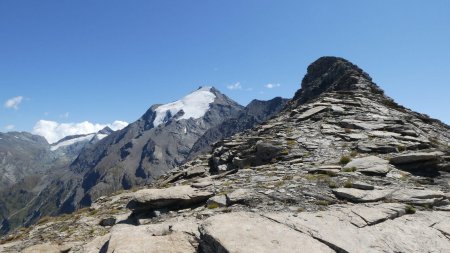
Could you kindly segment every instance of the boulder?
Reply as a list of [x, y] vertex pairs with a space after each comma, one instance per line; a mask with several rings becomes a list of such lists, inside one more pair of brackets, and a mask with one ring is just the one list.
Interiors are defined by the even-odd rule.
[[114, 217], [110, 217], [102, 219], [99, 223], [100, 226], [112, 226], [116, 224], [116, 218]]
[[217, 195], [219, 196], [214, 196], [209, 199], [208, 199], [206, 203], [208, 208], [225, 207], [227, 206], [227, 197], [224, 195]]
[[278, 156], [283, 149], [281, 146], [276, 146], [270, 143], [263, 142], [259, 140], [256, 144], [256, 159], [260, 160], [262, 162], [269, 162], [274, 158]]
[[208, 191], [202, 191], [198, 189], [194, 188], [190, 186], [184, 185], [161, 189], [146, 189], [135, 192], [132, 199], [126, 207], [134, 211], [140, 211], [160, 209], [179, 209], [189, 207], [201, 203], [205, 201], [209, 198], [215, 194]]
[[254, 200], [255, 200], [256, 193], [252, 190], [248, 189], [238, 189], [226, 195], [227, 199], [228, 205], [239, 204], [249, 204]]
[[440, 202], [445, 196], [444, 192], [425, 189], [423, 190], [415, 189], [400, 189], [395, 191], [394, 191], [390, 197], [394, 200], [401, 202], [412, 204], [421, 205], [433, 205]]
[[360, 172], [365, 174], [378, 175], [386, 175], [390, 170], [390, 168], [389, 161], [383, 159], [376, 156], [367, 156], [369, 157], [358, 158], [354, 159], [344, 166], [344, 169], [355, 168]]
[[412, 163], [423, 162], [433, 160], [438, 160], [440, 156], [441, 157], [445, 154], [439, 151], [434, 151], [436, 152], [420, 152], [401, 154], [396, 156], [390, 159], [390, 162], [395, 165], [402, 164]]
[[257, 252], [260, 253], [271, 253], [275, 252], [280, 253], [303, 252], [314, 253], [330, 253], [335, 252], [327, 246], [309, 236], [294, 230], [285, 225], [275, 222], [256, 214], [244, 212], [237, 212], [217, 215], [207, 219], [200, 227], [201, 241], [200, 247], [202, 252], [207, 253], [228, 252], [251, 253]]

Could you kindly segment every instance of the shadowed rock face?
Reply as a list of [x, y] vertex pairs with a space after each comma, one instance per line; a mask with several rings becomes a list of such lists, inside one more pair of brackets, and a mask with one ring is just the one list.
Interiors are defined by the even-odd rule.
[[230, 137], [234, 134], [244, 131], [253, 127], [258, 124], [259, 124], [276, 115], [285, 107], [289, 100], [278, 97], [268, 101], [254, 100], [247, 105], [239, 114], [237, 117], [226, 120], [217, 126], [210, 129], [195, 143], [190, 152], [188, 159], [192, 159], [201, 154], [211, 151], [212, 147], [212, 144], [222, 139]]
[[324, 92], [339, 91], [353, 91], [357, 90], [364, 91], [368, 91], [382, 94], [383, 92], [372, 80], [370, 76], [357, 66], [350, 62], [342, 58], [336, 57], [321, 57], [310, 65], [309, 66], [301, 84], [301, 89], [297, 91], [293, 99], [298, 104], [304, 103], [319, 96]]

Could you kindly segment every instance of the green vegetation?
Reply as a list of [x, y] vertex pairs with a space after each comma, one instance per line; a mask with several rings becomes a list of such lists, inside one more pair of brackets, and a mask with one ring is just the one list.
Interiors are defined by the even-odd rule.
[[283, 149], [280, 153], [280, 155], [288, 155], [289, 154], [289, 150], [287, 149]]
[[336, 182], [331, 180], [328, 184], [329, 187], [332, 188], [337, 188], [337, 186]]
[[416, 213], [416, 209], [412, 206], [411, 205], [407, 205], [405, 208], [406, 215], [407, 214], [412, 214]]
[[208, 204], [207, 208], [210, 209], [215, 209], [219, 207], [220, 206], [216, 203], [212, 203]]
[[402, 152], [406, 151], [406, 146], [400, 145], [397, 147], [398, 152]]
[[348, 181], [344, 182], [344, 187], [347, 188], [352, 188], [353, 186], [352, 181], [350, 180], [346, 180]]
[[288, 147], [292, 147], [296, 145], [297, 143], [297, 141], [290, 139], [286, 141], [288, 142], [287, 143]]
[[330, 205], [330, 202], [325, 200], [319, 200], [315, 201], [315, 204], [321, 206], [326, 206]]
[[293, 180], [294, 176], [292, 175], [284, 175], [282, 179], [282, 180], [286, 181]]
[[340, 159], [339, 163], [342, 165], [344, 165], [348, 164], [351, 160], [352, 159], [348, 156], [342, 156]]
[[342, 172], [354, 172], [358, 169], [355, 167], [351, 167], [349, 168], [344, 168], [343, 167]]

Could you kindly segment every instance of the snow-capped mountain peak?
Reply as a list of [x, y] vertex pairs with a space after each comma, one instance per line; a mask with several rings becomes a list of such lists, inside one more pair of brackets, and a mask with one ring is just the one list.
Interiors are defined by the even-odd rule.
[[156, 115], [153, 122], [154, 128], [166, 122], [182, 111], [184, 114], [177, 118], [177, 120], [193, 118], [193, 119], [197, 119], [203, 117], [208, 110], [210, 106], [210, 104], [214, 102], [216, 95], [212, 91], [212, 87], [203, 87], [189, 94], [181, 99], [174, 102], [158, 106], [155, 110]]

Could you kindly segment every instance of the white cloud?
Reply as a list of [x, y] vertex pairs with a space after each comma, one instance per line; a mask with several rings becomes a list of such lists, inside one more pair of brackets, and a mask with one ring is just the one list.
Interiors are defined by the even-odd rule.
[[269, 83], [264, 86], [269, 89], [270, 89], [282, 86], [278, 83], [272, 84], [273, 83]]
[[11, 130], [15, 129], [15, 125], [9, 124], [11, 125], [6, 125], [5, 128], [7, 131], [11, 131]]
[[242, 89], [242, 84], [241, 86], [240, 82], [236, 82], [236, 83], [228, 85], [227, 86], [228, 89], [233, 90], [238, 90]]
[[63, 138], [70, 135], [85, 134], [94, 133], [99, 131], [107, 126], [114, 130], [118, 130], [124, 128], [129, 124], [126, 122], [117, 120], [110, 124], [103, 124], [93, 123], [86, 121], [78, 123], [60, 123], [53, 121], [39, 120], [33, 128], [32, 133], [45, 137], [49, 143], [54, 143]]
[[19, 105], [22, 101], [23, 99], [23, 96], [18, 96], [9, 99], [5, 102], [4, 106], [9, 109], [16, 109], [16, 111], [19, 107]]

